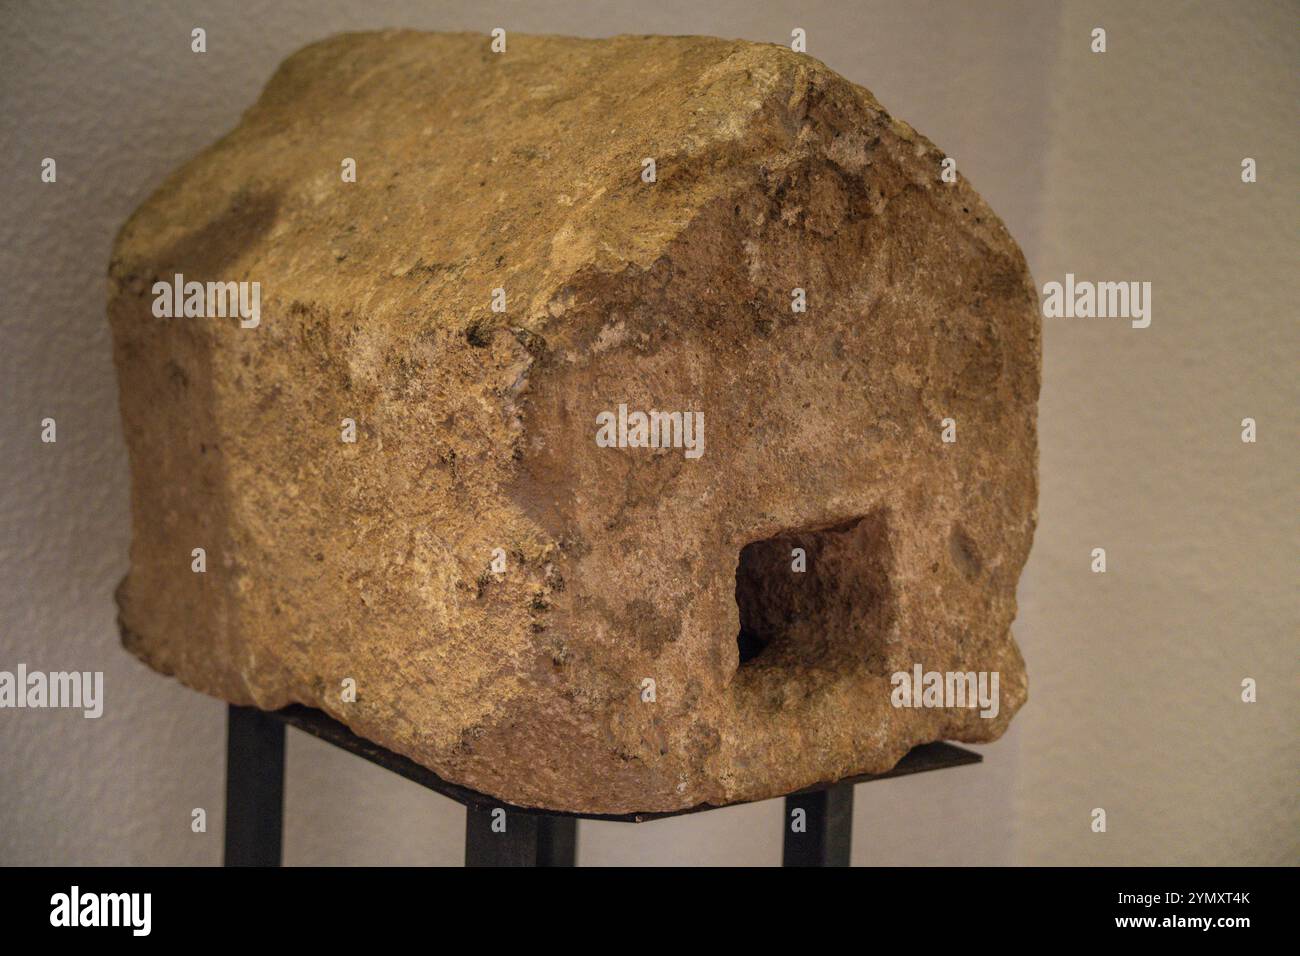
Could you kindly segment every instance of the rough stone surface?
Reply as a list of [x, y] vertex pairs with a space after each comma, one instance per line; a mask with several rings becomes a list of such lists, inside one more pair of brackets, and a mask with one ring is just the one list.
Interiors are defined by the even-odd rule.
[[[110, 312], [133, 475], [134, 541], [119, 599], [124, 644], [152, 667], [210, 695], [265, 708], [307, 703], [451, 780], [514, 803], [588, 812], [654, 811], [761, 798], [853, 774], [884, 771], [921, 741], [996, 739], [1027, 695], [1023, 663], [1009, 631], [1035, 521], [1040, 329], [1034, 289], [1018, 246], [967, 183], [940, 181], [941, 151], [818, 61], [775, 46], [694, 37], [587, 40], [511, 35], [502, 55], [482, 36], [389, 32], [333, 37], [289, 57], [235, 130], [173, 175], [122, 229], [111, 264]], [[178, 272], [188, 280], [261, 282], [261, 325], [242, 329], [237, 318], [155, 318], [153, 284]], [[627, 407], [704, 412], [704, 450], [598, 447], [596, 415]], [[932, 670], [1000, 672], [1000, 712], [891, 706], [891, 673]], [[194, 547], [207, 549], [206, 573], [190, 570]], [[357, 182], [341, 181], [343, 158], [356, 159]], [[357, 442], [341, 441], [342, 419], [357, 421]], [[806, 289], [807, 312], [791, 311], [794, 288]], [[807, 572], [791, 570], [792, 549], [806, 550]], [[656, 159], [657, 182], [642, 180], [644, 158]], [[506, 312], [491, 311], [495, 288], [506, 289]], [[495, 548], [506, 553], [505, 573], [489, 569]], [[949, 417], [958, 440], [940, 440]]]

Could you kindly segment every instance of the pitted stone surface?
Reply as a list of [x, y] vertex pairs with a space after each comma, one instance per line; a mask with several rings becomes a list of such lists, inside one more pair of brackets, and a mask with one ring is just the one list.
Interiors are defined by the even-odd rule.
[[[336, 36], [289, 57], [235, 130], [173, 175], [124, 226], [113, 253], [109, 307], [133, 477], [132, 567], [118, 594], [124, 644], [149, 665], [211, 695], [264, 708], [306, 703], [453, 781], [514, 803], [585, 812], [658, 811], [760, 798], [892, 765], [914, 744], [935, 740], [987, 741], [998, 737], [1027, 695], [1023, 664], [1009, 630], [1036, 517], [1036, 418], [1041, 342], [1035, 291], [1015, 241], [967, 183], [940, 181], [941, 151], [818, 61], [778, 47], [697, 37], [588, 40], [511, 35], [502, 55], [482, 36], [389, 32]], [[153, 283], [187, 280], [261, 283], [260, 324], [244, 329], [237, 318], [156, 318]], [[597, 445], [597, 416], [619, 408], [702, 412], [705, 452]], [[967, 707], [894, 707], [891, 674], [998, 671], [998, 716]], [[203, 547], [208, 570], [191, 571], [191, 550]], [[341, 441], [342, 420], [356, 421], [356, 442]], [[792, 311], [793, 289], [805, 289], [807, 311]], [[356, 182], [341, 179], [343, 159], [356, 160]]]

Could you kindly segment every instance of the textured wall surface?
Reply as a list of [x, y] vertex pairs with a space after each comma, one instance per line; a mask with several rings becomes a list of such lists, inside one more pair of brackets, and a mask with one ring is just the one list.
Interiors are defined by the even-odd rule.
[[[1031, 702], [1020, 725], [1022, 778], [1017, 793], [1017, 859], [1029, 863], [1294, 864], [1300, 861], [1300, 800], [1297, 795], [1296, 600], [1296, 265], [1297, 129], [1288, 116], [1298, 98], [1296, 5], [1180, 3], [1154, 18], [1149, 5], [1070, 6], [1063, 17], [1052, 94], [1042, 244], [1031, 262], [1040, 285], [1072, 271], [1079, 277], [1152, 281], [1152, 325], [1139, 331], [1114, 320], [1044, 320], [1040, 525], [1035, 551], [1021, 583], [1022, 643], [1031, 679]], [[1108, 53], [1094, 56], [1085, 41], [1097, 24], [1108, 30]], [[1095, 806], [1108, 810], [1108, 833], [1094, 835], [1085, 824]], [[1242, 184], [1240, 162], [1249, 155], [1259, 162], [1259, 182]], [[1242, 444], [1240, 422], [1249, 416], [1260, 425], [1259, 443]], [[1259, 681], [1259, 703], [1239, 702], [1244, 677]], [[1089, 573], [1092, 548], [1107, 549], [1108, 573]]]
[[[0, 710], [0, 863], [217, 863], [220, 859], [224, 756], [224, 708], [139, 666], [118, 645], [111, 592], [126, 569], [128, 484], [104, 309], [107, 251], [118, 225], [171, 169], [230, 128], [282, 58], [305, 43], [341, 30], [389, 27], [575, 34], [698, 33], [787, 43], [792, 26], [808, 30], [809, 50], [946, 149], [1020, 242], [1039, 283], [1064, 277], [1153, 281], [1153, 326], [1136, 331], [1112, 320], [1045, 320], [1040, 533], [1021, 587], [1017, 634], [1030, 668], [1030, 702], [982, 765], [858, 788], [855, 863], [1297, 863], [1295, 648], [1295, 510], [1294, 253], [1296, 49], [1293, 5], [1053, 5], [1025, 3], [708, 4], [372, 3], [349, 9], [294, 1], [243, 14], [244, 4], [11, 4], [0, 46], [0, 290], [0, 668], [104, 670], [107, 704], [98, 721], [66, 711]], [[457, 806], [294, 731], [289, 734], [286, 863], [459, 863], [464, 815]], [[581, 863], [777, 863], [781, 804], [771, 802], [639, 826], [583, 824]], [[1260, 183], [1241, 185], [1237, 165], [1247, 154], [1260, 160]], [[1260, 443], [1242, 445], [1238, 423], [1248, 414], [1260, 422]], [[1259, 704], [1238, 703], [1240, 679], [1260, 680]], [[1089, 832], [1089, 812], [1100, 805], [1110, 812], [1107, 834]], [[1088, 573], [1089, 551], [1108, 548], [1108, 574]], [[1088, 52], [1089, 30], [1107, 27], [1109, 52]], [[208, 30], [208, 54], [189, 52], [192, 27]], [[58, 443], [39, 442], [39, 421], [58, 419]], [[58, 183], [40, 183], [40, 160], [58, 159]], [[191, 833], [190, 811], [208, 809], [208, 833]]]

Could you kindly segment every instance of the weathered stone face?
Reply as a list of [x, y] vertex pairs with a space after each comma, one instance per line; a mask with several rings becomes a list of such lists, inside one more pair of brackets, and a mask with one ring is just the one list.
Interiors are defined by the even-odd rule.
[[[509, 38], [507, 53], [493, 54], [487, 37], [396, 32], [335, 37], [291, 56], [236, 130], [174, 174], [122, 229], [111, 266], [111, 318], [134, 481], [131, 570], [119, 593], [124, 644], [142, 660], [192, 687], [243, 705], [309, 704], [455, 782], [515, 803], [586, 812], [657, 811], [759, 798], [858, 773], [883, 771], [921, 741], [996, 739], [1027, 695], [1023, 664], [1009, 631], [1035, 519], [1040, 330], [1034, 289], [1016, 243], [967, 183], [940, 180], [942, 152], [818, 61], [772, 46], [698, 38]], [[997, 716], [969, 707], [897, 707], [896, 673], [998, 672]], [[260, 282], [258, 317], [157, 317], [155, 282]], [[625, 447], [647, 411], [684, 413], [666, 426], [669, 447]]]

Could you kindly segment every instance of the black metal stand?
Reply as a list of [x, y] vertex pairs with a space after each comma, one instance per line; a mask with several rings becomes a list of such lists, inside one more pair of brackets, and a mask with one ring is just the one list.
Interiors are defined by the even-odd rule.
[[576, 865], [576, 842], [577, 818], [518, 813], [512, 813], [501, 807], [484, 808], [467, 806], [465, 861], [466, 867], [507, 866], [571, 867]]
[[228, 709], [227, 778], [226, 784], [225, 866], [277, 866], [281, 865], [285, 729], [284, 724], [275, 715], [255, 709], [231, 705]]
[[783, 865], [787, 867], [811, 866], [826, 867], [848, 867], [850, 863], [854, 787], [853, 783], [840, 783], [822, 790], [792, 794], [785, 798], [785, 832], [783, 846]]
[[[296, 705], [277, 712], [230, 706], [228, 724], [225, 865], [279, 866], [281, 862], [285, 725], [293, 726], [454, 800], [466, 806], [466, 866], [575, 866], [578, 819], [608, 820], [636, 823], [714, 809], [706, 805], [675, 812], [618, 814], [558, 814], [532, 808], [513, 806], [443, 780], [430, 770], [357, 735], [322, 712]], [[849, 866], [854, 790], [855, 784], [981, 762], [981, 755], [943, 742], [914, 747], [890, 772], [852, 778], [799, 791], [785, 797], [783, 866]]]

